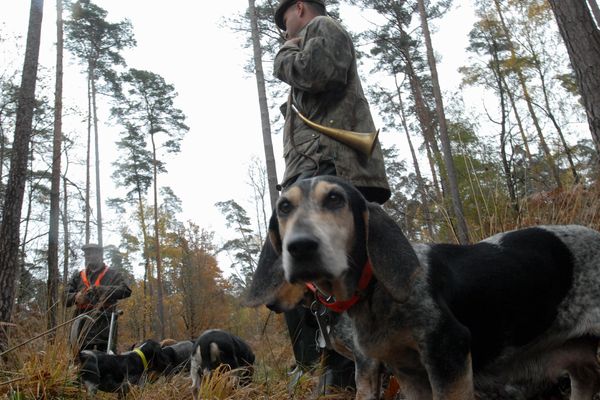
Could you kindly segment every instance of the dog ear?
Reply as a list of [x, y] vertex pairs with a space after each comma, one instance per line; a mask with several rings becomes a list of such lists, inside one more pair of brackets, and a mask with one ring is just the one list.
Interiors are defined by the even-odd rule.
[[365, 221], [367, 233], [367, 250], [372, 266], [374, 275], [394, 299], [399, 302], [405, 302], [410, 295], [413, 278], [421, 271], [418, 259], [412, 247], [398, 225], [386, 214], [382, 207], [374, 203], [368, 203], [368, 211], [365, 215]]
[[269, 222], [269, 227], [268, 236], [274, 250], [280, 255], [282, 252], [282, 243], [279, 228], [278, 218], [277, 217], [276, 210], [273, 210], [273, 212]]
[[285, 282], [285, 279], [280, 255], [276, 252], [270, 239], [267, 239], [263, 245], [259, 258], [257, 267], [252, 276], [250, 284], [244, 296], [243, 302], [245, 306], [252, 307], [256, 307], [263, 304], [267, 304], [271, 302], [277, 291]]

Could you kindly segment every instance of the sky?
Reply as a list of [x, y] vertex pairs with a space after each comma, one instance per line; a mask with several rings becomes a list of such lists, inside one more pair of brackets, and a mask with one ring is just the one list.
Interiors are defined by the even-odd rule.
[[[224, 227], [225, 220], [213, 204], [233, 198], [252, 212], [247, 173], [252, 157], [264, 158], [256, 82], [244, 69], [250, 54], [243, 46], [245, 38], [223, 26], [224, 19], [244, 12], [248, 5], [247, 0], [224, 0], [212, 2], [181, 0], [95, 0], [96, 4], [108, 11], [108, 21], [115, 22], [128, 17], [132, 24], [137, 46], [123, 53], [129, 67], [151, 71], [164, 77], [179, 93], [175, 105], [185, 113], [190, 129], [183, 140], [180, 153], [169, 157], [166, 166], [169, 173], [159, 176], [159, 185], [169, 185], [182, 202], [182, 221], [190, 220], [201, 227], [215, 232], [217, 241], [221, 242], [230, 238], [231, 232]], [[475, 20], [468, 0], [455, 0], [453, 8], [440, 25], [434, 27], [433, 44], [440, 58], [438, 69], [443, 92], [453, 92], [461, 81], [457, 69], [466, 63], [467, 35]], [[105, 123], [100, 126], [100, 150], [102, 197], [107, 198], [116, 193], [111, 180], [111, 163], [117, 155], [115, 144], [119, 130]], [[3, 0], [0, 9], [1, 30], [22, 34], [24, 47], [30, 2], [25, 0]], [[40, 63], [50, 69], [55, 65], [55, 2], [45, 0]], [[85, 110], [85, 79], [71, 58], [65, 61], [65, 103], [79, 104]], [[282, 134], [274, 131], [272, 138], [279, 177], [283, 176]], [[407, 147], [399, 134], [382, 130], [379, 137], [384, 147], [395, 145], [402, 150]], [[349, 11], [341, 14], [349, 28], [367, 23], [363, 15]], [[222, 254], [219, 259], [220, 268], [227, 270], [230, 261]], [[104, 240], [105, 244], [118, 244], [118, 239], [109, 235]], [[107, 121], [108, 111], [100, 109], [100, 120]], [[106, 206], [102, 210], [106, 221], [112, 216]], [[86, 136], [82, 128], [80, 138], [83, 147]], [[376, 125], [380, 117], [372, 110]], [[10, 60], [20, 65], [23, 60]], [[480, 98], [473, 98], [472, 102], [481, 102]], [[286, 100], [278, 99], [277, 104]]]

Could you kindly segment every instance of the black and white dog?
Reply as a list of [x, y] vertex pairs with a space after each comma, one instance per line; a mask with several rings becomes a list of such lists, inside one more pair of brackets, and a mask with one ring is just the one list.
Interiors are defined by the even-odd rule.
[[78, 376], [80, 380], [85, 386], [88, 394], [93, 395], [99, 390], [105, 392], [117, 392], [120, 398], [126, 396], [130, 384], [138, 385], [143, 383], [145, 374], [154, 369], [155, 365], [161, 354], [160, 344], [152, 340], [147, 340], [134, 350], [115, 355], [93, 350], [84, 350], [79, 353], [78, 360], [80, 364]]
[[203, 332], [194, 344], [191, 357], [191, 364], [190, 371], [192, 382], [192, 392], [194, 399], [196, 399], [203, 375], [209, 375], [211, 371], [215, 370], [221, 365], [228, 365], [232, 370], [239, 369], [238, 374], [241, 385], [246, 385], [251, 382], [253, 374], [253, 365], [255, 360], [255, 356], [249, 345], [243, 340], [235, 335], [225, 331], [216, 329], [211, 329]]
[[[355, 188], [339, 178], [322, 176], [297, 182], [281, 194], [271, 221], [269, 234], [273, 247], [281, 257], [281, 273], [290, 286], [279, 308], [283, 310], [298, 303], [303, 295], [300, 285], [308, 283], [317, 288], [321, 298], [334, 299], [335, 303], [352, 304], [347, 310], [353, 332], [354, 350], [369, 360], [385, 365], [398, 378], [404, 397], [409, 400], [474, 400], [476, 387], [492, 386], [504, 382], [520, 385], [542, 385], [567, 374], [571, 382], [571, 400], [590, 400], [600, 389], [600, 366], [597, 355], [600, 332], [600, 232], [581, 226], [538, 226], [499, 234], [473, 245], [431, 244], [411, 245], [391, 218], [377, 205], [368, 203]], [[357, 399], [375, 399], [374, 394], [357, 390]], [[259, 288], [264, 291], [285, 292], [272, 283]], [[357, 386], [365, 375], [357, 363]]]

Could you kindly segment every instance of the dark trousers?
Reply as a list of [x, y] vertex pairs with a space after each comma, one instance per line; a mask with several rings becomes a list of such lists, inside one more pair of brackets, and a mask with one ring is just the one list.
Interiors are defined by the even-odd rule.
[[286, 322], [292, 343], [294, 355], [297, 364], [305, 371], [315, 367], [321, 360], [324, 370], [324, 374], [320, 382], [323, 391], [327, 386], [334, 386], [342, 388], [349, 387], [355, 387], [354, 362], [329, 349], [320, 349], [317, 345], [317, 336], [319, 328], [316, 322], [316, 318], [311, 314], [310, 310], [302, 306], [298, 306], [292, 310], [284, 314]]
[[[80, 350], [97, 350], [106, 353], [108, 344], [111, 318], [111, 311], [90, 312], [91, 319], [83, 319], [77, 323], [79, 324], [77, 329], [76, 338]], [[111, 349], [116, 354], [118, 331], [118, 323], [115, 315], [113, 338]]]

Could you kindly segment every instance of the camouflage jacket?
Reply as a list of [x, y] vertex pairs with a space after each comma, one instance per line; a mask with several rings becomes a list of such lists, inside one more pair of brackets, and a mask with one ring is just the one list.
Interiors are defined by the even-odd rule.
[[[300, 33], [300, 45], [290, 44], [283, 45], [276, 56], [274, 64], [274, 75], [291, 86], [290, 98], [302, 113], [312, 121], [325, 126], [359, 132], [375, 132], [375, 128], [366, 98], [358, 75], [355, 51], [350, 35], [335, 21], [329, 17], [319, 16], [308, 23]], [[285, 116], [284, 137], [284, 156], [286, 168], [282, 184], [315, 167], [313, 160], [319, 163], [330, 162], [334, 164], [337, 175], [348, 180], [363, 191], [368, 193], [369, 200], [383, 203], [389, 198], [390, 192], [385, 172], [382, 151], [378, 141], [370, 158], [340, 142], [317, 132], [302, 122], [286, 103], [281, 109]]]

